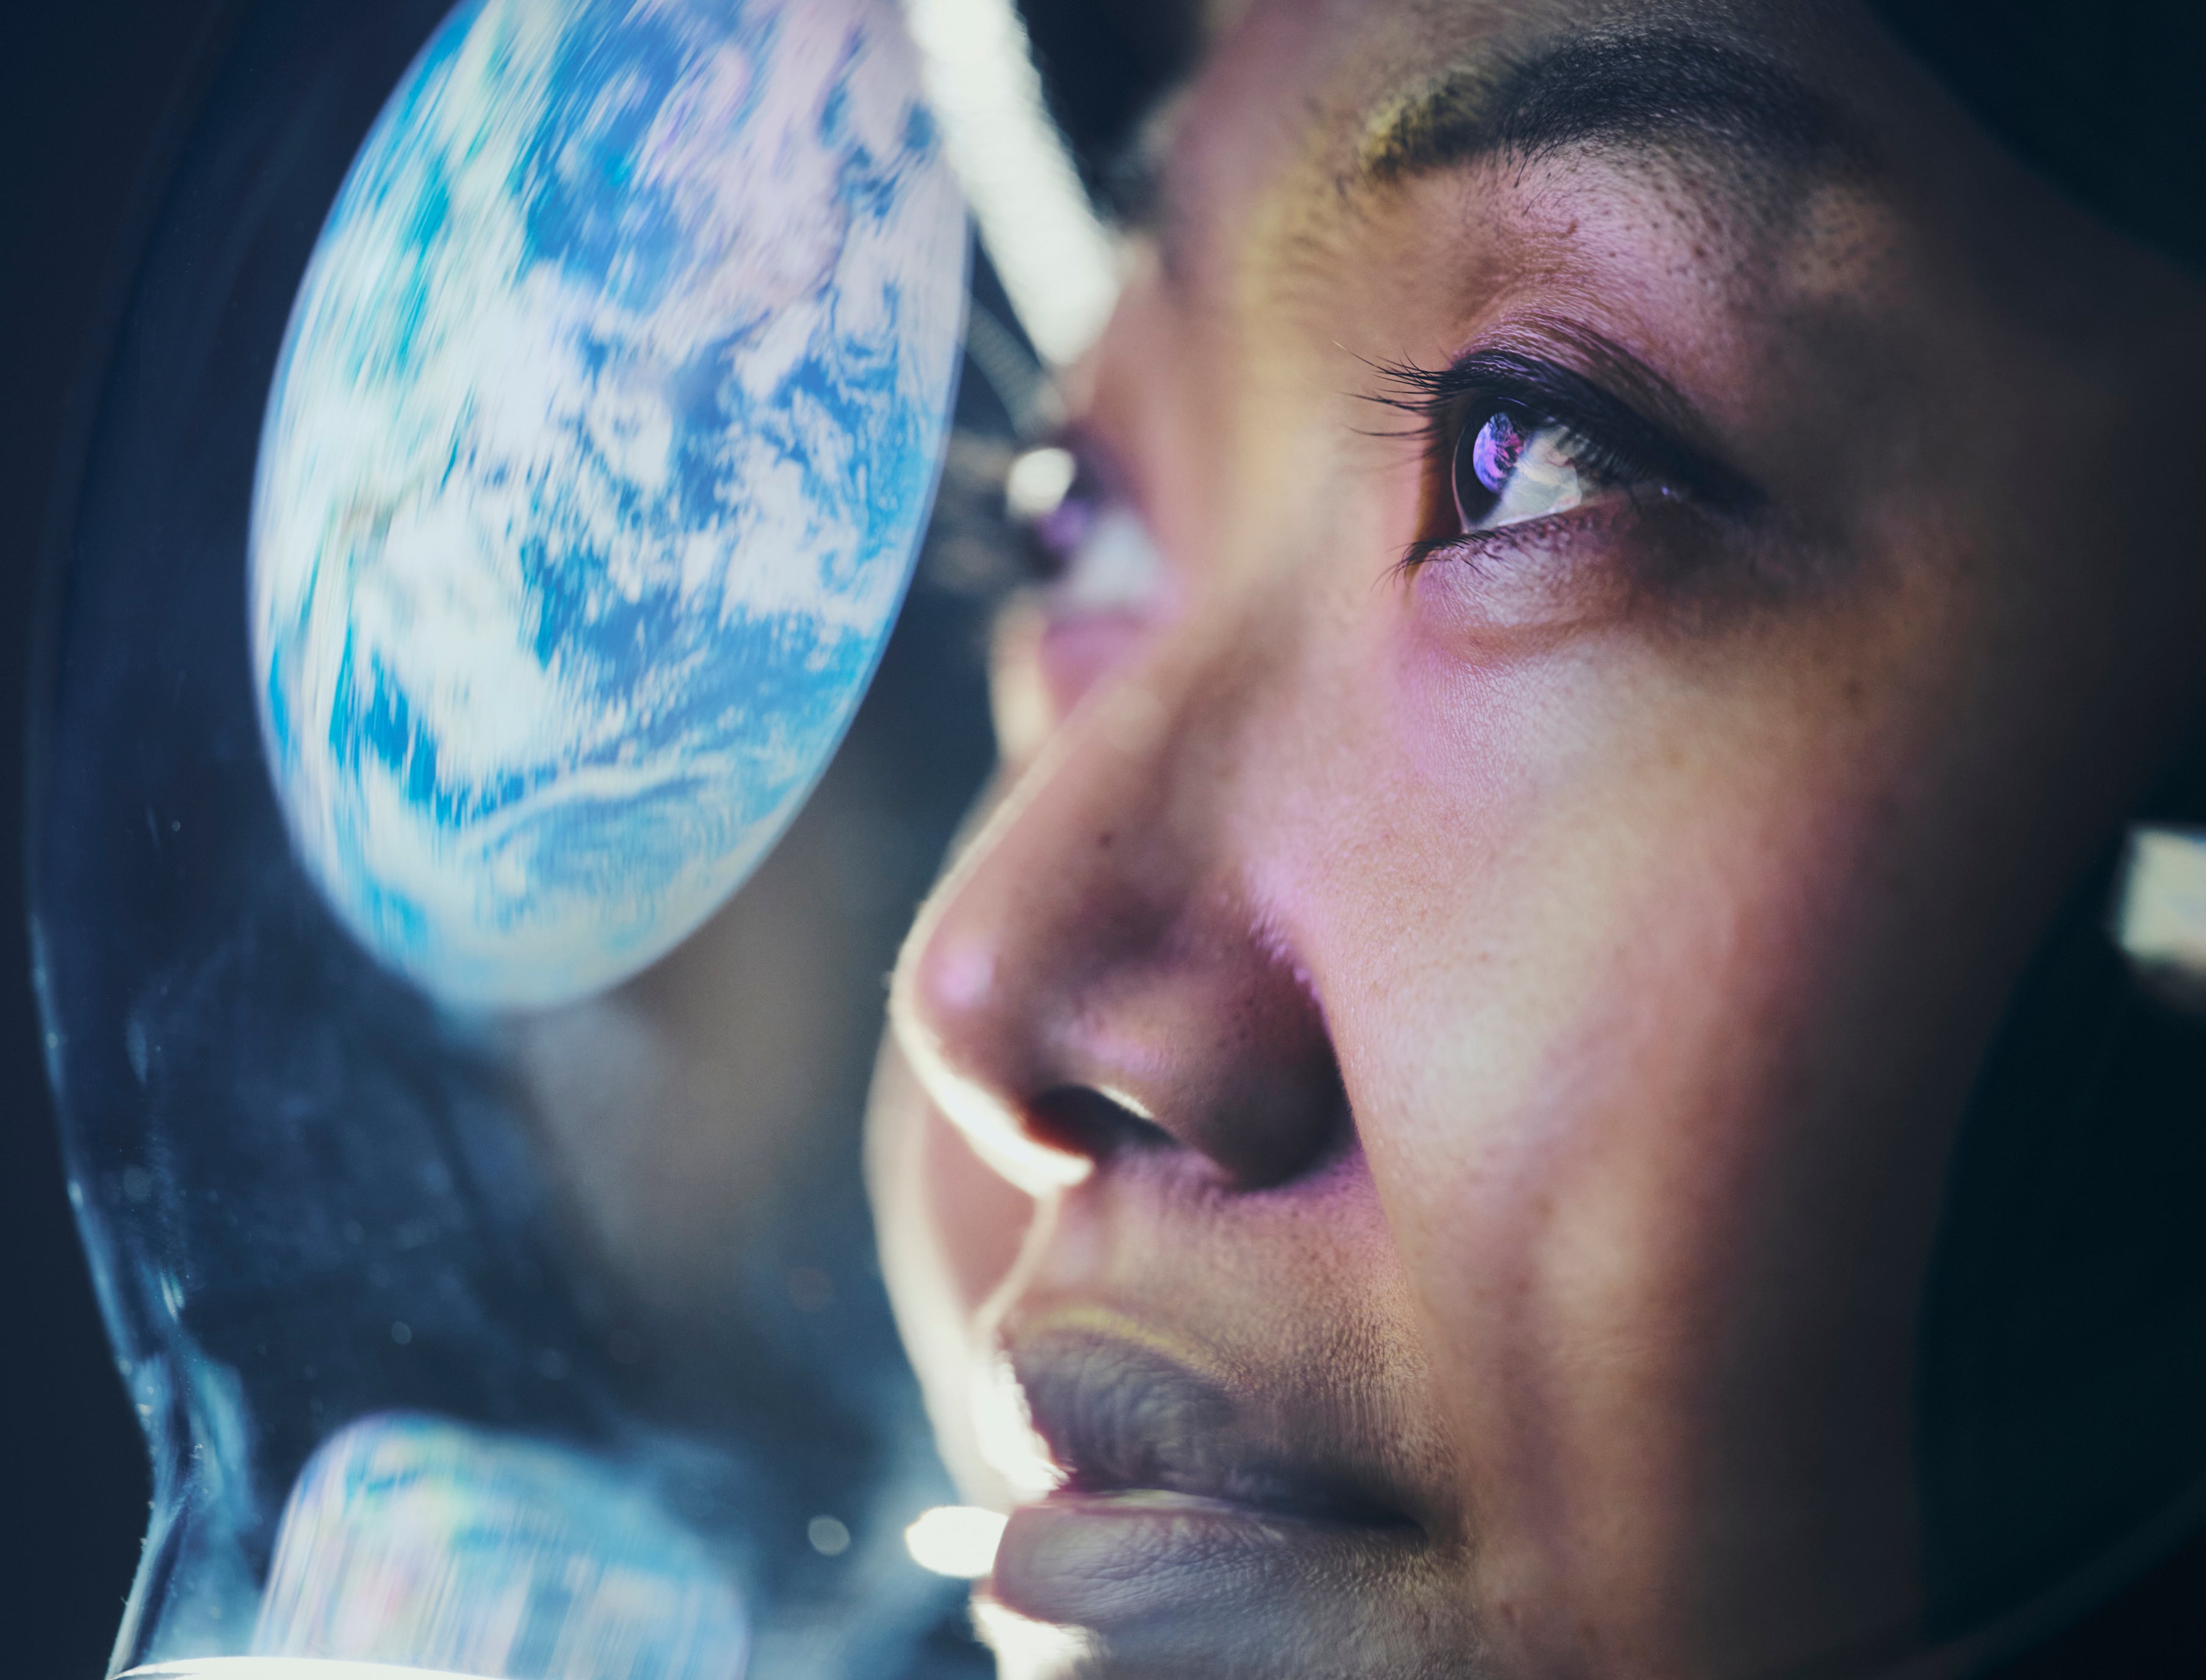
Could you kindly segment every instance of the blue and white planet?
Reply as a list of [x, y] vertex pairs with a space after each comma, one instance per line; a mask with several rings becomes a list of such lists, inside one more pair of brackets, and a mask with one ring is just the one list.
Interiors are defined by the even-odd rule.
[[902, 599], [930, 503], [951, 405], [965, 289], [963, 205], [918, 91], [917, 63], [891, 0], [469, 0], [450, 16], [388, 101], [331, 211], [295, 306], [265, 421], [250, 538], [251, 638], [267, 754], [295, 847], [340, 916], [369, 949], [444, 1002], [471, 1010], [544, 1007], [591, 994], [641, 968], [695, 929], [754, 870], [825, 766], [865, 688]]

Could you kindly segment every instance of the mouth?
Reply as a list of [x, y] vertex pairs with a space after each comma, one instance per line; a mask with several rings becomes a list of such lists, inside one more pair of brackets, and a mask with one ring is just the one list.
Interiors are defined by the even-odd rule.
[[1076, 1627], [1100, 1636], [1109, 1657], [1142, 1672], [1286, 1673], [1301, 1671], [1311, 1652], [1378, 1616], [1427, 1544], [1424, 1532], [1356, 1469], [1346, 1445], [1282, 1425], [1276, 1397], [1246, 1397], [1137, 1338], [1060, 1332], [1016, 1339], [1009, 1350], [1034, 1426], [1064, 1480], [1055, 1490], [1011, 1514], [985, 1593], [997, 1604], [1033, 1621]]
[[1289, 1520], [1374, 1527], [1403, 1526], [1409, 1520], [1374, 1497], [1340, 1462], [1345, 1456], [1319, 1443], [1283, 1447], [1245, 1420], [1248, 1410], [1225, 1386], [1166, 1354], [1124, 1339], [1061, 1333], [1023, 1340], [1012, 1349], [1012, 1364], [1034, 1425], [1064, 1480], [1053, 1498], [1062, 1502], [1148, 1508], [1171, 1498]]

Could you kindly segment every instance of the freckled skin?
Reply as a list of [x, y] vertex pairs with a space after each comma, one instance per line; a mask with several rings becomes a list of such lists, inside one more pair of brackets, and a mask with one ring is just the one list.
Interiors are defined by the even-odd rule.
[[[1239, 1603], [1142, 1615], [1146, 1576], [1115, 1582], [1088, 1648], [1095, 1673], [1724, 1677], [1832, 1671], [1959, 1672], [1962, 1653], [1924, 1651], [1911, 1411], [1917, 1318], [1956, 1122], [2006, 994], [2064, 889], [2195, 726], [2206, 666], [2197, 515], [2185, 497], [2116, 488], [2185, 484], [2201, 445], [2206, 300], [2006, 164], [1845, 7], [1678, 5], [1842, 104], [1881, 164], [1843, 180], [1726, 182], [1721, 155], [1499, 160], [1352, 200], [1338, 185], [1363, 113], [1442, 63], [1531, 44], [1614, 8], [1255, 2], [1227, 28], [1167, 132], [1173, 266], [1144, 246], [1117, 319], [1072, 382], [1078, 429], [1112, 460], [1169, 569], [1143, 611], [1062, 623], [1026, 605], [997, 639], [1005, 765], [998, 797], [925, 909], [898, 966], [870, 1145], [888, 1277], [948, 1460], [975, 1500], [1015, 1502], [971, 1424], [973, 1373], [998, 1347], [1076, 1320], [1180, 1349], [1213, 1378], [1252, 1439], [1341, 1465], [1417, 1534], [1415, 1546], [1246, 1575]], [[1756, 521], [1607, 503], [1476, 561], [1394, 567], [1447, 491], [1416, 444], [1374, 435], [1374, 366], [1497, 344], [1546, 354], [1677, 422], [1767, 495]], [[1102, 1092], [1155, 1130], [1112, 1149], [1049, 1129], [1051, 1096]], [[1040, 1544], [997, 1582], [1012, 1609], [1049, 1612]], [[1020, 1179], [1037, 1141], [1078, 1183]]]

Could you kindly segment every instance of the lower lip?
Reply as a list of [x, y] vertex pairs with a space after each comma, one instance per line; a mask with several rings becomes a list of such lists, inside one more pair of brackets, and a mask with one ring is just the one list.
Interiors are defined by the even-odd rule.
[[1060, 1492], [1012, 1513], [997, 1553], [987, 1591], [997, 1602], [1029, 1620], [1086, 1628], [1112, 1636], [1132, 1632], [1171, 1641], [1182, 1653], [1201, 1639], [1197, 1623], [1231, 1617], [1237, 1643], [1248, 1638], [1248, 1614], [1308, 1594], [1316, 1581], [1345, 1587], [1417, 1543], [1413, 1528], [1334, 1522], [1174, 1492], [1142, 1490], [1112, 1493]]

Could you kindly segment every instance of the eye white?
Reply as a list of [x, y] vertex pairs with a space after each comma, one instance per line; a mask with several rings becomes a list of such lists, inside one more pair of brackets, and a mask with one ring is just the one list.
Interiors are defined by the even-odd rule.
[[1142, 611], [1154, 604], [1166, 576], [1162, 558], [1141, 520], [1122, 503], [1102, 507], [1067, 557], [1048, 594], [1052, 610], [1068, 614], [1100, 614]]

